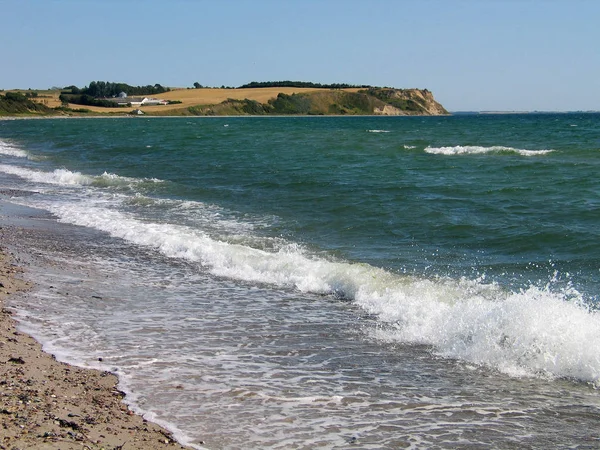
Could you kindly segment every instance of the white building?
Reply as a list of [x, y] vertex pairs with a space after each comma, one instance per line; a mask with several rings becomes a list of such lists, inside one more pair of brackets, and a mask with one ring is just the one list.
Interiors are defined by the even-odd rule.
[[167, 105], [169, 101], [162, 99], [151, 98], [145, 97], [128, 97], [125, 92], [121, 92], [118, 97], [109, 98], [103, 99], [112, 102], [119, 106], [144, 106]]

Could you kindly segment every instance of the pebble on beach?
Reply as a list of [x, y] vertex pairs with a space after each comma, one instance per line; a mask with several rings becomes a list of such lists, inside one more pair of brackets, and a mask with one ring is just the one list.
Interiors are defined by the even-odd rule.
[[[5, 307], [7, 295], [12, 292], [25, 292], [30, 285], [20, 277], [22, 270], [13, 264], [12, 258], [0, 249], [0, 450], [33, 448], [38, 449], [146, 449], [184, 448], [177, 443], [171, 433], [133, 413], [123, 402], [124, 394], [117, 388], [118, 378], [110, 373], [76, 367], [57, 361], [53, 356], [43, 352], [39, 343], [26, 334], [18, 332], [10, 311]], [[4, 226], [1, 230], [2, 237], [11, 230]]]

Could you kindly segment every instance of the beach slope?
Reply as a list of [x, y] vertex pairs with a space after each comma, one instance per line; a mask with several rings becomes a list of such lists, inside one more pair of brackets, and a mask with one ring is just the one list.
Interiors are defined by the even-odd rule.
[[[59, 362], [51, 355], [44, 353], [39, 343], [26, 334], [19, 331], [6, 304], [7, 296], [13, 294], [23, 295], [30, 286], [23, 278], [18, 255], [10, 254], [6, 248], [0, 248], [0, 449], [152, 449], [184, 448], [175, 441], [171, 433], [133, 413], [123, 401], [124, 394], [117, 388], [118, 378], [107, 372], [80, 368]], [[6, 225], [4, 217], [0, 216], [0, 242], [4, 243], [15, 239], [7, 234], [27, 232], [21, 227]]]

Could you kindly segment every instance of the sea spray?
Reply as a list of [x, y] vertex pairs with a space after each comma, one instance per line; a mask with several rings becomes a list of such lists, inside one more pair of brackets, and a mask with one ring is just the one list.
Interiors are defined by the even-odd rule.
[[[418, 282], [418, 291], [407, 296], [405, 292], [396, 291], [377, 296], [367, 295], [357, 301], [387, 325], [376, 329], [373, 333], [378, 339], [393, 342], [411, 342], [430, 345], [441, 355], [487, 366], [515, 376], [532, 376], [559, 377], [585, 381], [597, 386], [600, 380], [600, 356], [590, 342], [597, 342], [600, 337], [600, 315], [595, 311], [590, 311], [583, 301], [571, 292], [554, 292], [546, 288], [532, 287], [516, 292], [507, 292], [494, 285], [480, 285], [474, 281], [463, 280], [458, 283], [445, 280], [440, 282]], [[456, 288], [461, 293], [456, 297]]]

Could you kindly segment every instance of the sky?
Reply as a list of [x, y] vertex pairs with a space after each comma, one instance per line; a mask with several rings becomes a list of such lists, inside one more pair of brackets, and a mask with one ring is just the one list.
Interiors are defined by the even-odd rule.
[[205, 86], [239, 86], [248, 82], [289, 80], [430, 89], [436, 99], [450, 111], [557, 111], [600, 110], [600, 0], [591, 0], [0, 0], [0, 89], [43, 89], [73, 85], [84, 87], [92, 81], [124, 82], [135, 86], [159, 83], [170, 87], [191, 87], [195, 81]]

